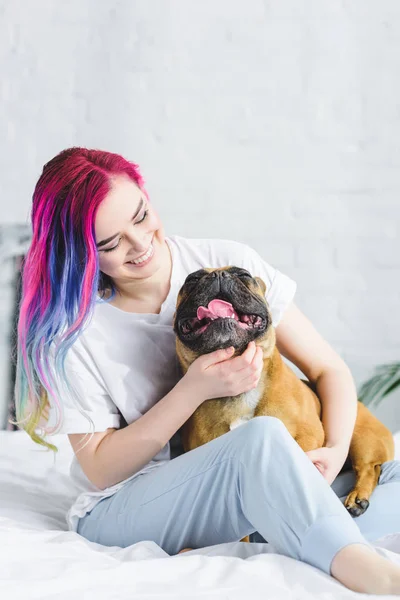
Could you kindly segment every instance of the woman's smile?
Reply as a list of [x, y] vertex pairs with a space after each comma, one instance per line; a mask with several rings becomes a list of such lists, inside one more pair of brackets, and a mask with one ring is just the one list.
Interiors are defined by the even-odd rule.
[[154, 250], [153, 241], [152, 241], [149, 248], [145, 254], [139, 259], [132, 259], [135, 260], [140, 260], [140, 262], [138, 263], [129, 261], [124, 264], [128, 265], [130, 267], [142, 267], [148, 264], [151, 260], [154, 254]]

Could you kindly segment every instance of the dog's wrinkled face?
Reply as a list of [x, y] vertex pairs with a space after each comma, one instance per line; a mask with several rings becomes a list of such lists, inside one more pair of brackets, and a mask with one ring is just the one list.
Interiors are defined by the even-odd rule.
[[262, 279], [253, 276], [245, 269], [233, 266], [214, 269], [201, 269], [188, 275], [178, 294], [177, 307], [174, 317], [174, 331], [182, 344], [199, 355], [212, 352], [218, 349], [233, 346], [240, 351], [245, 349], [249, 342], [264, 335], [273, 323], [265, 296], [266, 286]]

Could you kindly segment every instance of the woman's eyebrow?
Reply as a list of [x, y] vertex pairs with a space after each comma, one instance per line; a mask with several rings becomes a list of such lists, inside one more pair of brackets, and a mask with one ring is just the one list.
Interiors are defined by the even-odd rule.
[[[98, 248], [110, 242], [111, 241], [121, 233], [119, 232], [108, 238], [97, 243], [96, 246]], [[144, 202], [143, 198], [142, 197], [139, 206], [137, 210], [133, 216], [131, 220], [134, 220], [140, 211]]]

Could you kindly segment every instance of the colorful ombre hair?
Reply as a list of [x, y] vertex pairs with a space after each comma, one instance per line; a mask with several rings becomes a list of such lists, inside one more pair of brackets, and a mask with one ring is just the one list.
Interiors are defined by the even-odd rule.
[[[16, 377], [14, 393], [16, 412], [16, 425], [27, 432], [35, 442], [57, 452], [57, 447], [47, 442], [43, 436], [57, 433], [64, 415], [60, 389], [64, 384], [74, 400], [75, 393], [68, 380], [64, 366], [67, 351], [91, 320], [96, 301], [104, 300], [104, 291], [110, 290], [109, 302], [115, 295], [115, 287], [112, 279], [100, 271], [95, 236], [95, 219], [98, 208], [110, 190], [113, 176], [126, 174], [148, 197], [138, 166], [117, 154], [93, 149], [73, 147], [61, 152], [45, 164], [33, 194], [31, 217], [33, 235], [30, 246], [22, 264], [22, 283], [16, 346]], [[51, 428], [47, 426], [50, 405], [57, 412], [56, 424]], [[92, 419], [74, 402], [94, 429]], [[42, 431], [38, 431], [40, 421]]]

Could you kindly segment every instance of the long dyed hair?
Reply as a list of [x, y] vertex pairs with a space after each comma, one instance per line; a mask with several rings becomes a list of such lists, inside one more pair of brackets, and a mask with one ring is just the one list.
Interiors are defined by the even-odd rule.
[[[96, 246], [94, 225], [97, 210], [111, 188], [111, 177], [126, 174], [148, 197], [138, 166], [117, 154], [94, 149], [73, 147], [64, 150], [44, 165], [42, 173], [35, 187], [31, 209], [32, 235], [31, 244], [23, 262], [16, 347], [16, 378], [14, 392], [17, 426], [26, 431], [35, 442], [57, 452], [57, 447], [43, 439], [46, 434], [57, 433], [64, 416], [59, 384], [65, 385], [72, 398], [75, 393], [68, 380], [64, 366], [67, 351], [91, 320], [96, 301], [103, 297], [106, 290], [111, 290], [109, 301], [116, 295], [113, 279], [100, 271]], [[47, 425], [50, 405], [56, 410], [56, 424], [51, 428]], [[93, 426], [92, 420], [76, 403], [77, 407]], [[42, 424], [39, 432], [39, 420]]]

